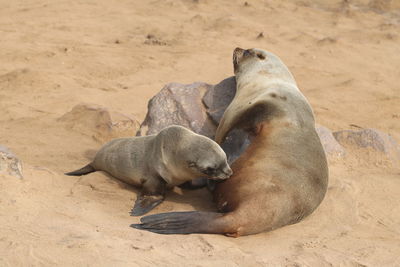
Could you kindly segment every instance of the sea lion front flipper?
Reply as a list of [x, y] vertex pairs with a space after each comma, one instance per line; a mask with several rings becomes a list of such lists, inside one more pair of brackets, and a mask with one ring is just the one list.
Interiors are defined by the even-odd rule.
[[161, 203], [164, 199], [164, 195], [145, 195], [141, 193], [137, 198], [133, 207], [130, 213], [131, 216], [140, 216], [147, 213]]
[[161, 177], [148, 177], [145, 182], [142, 186], [143, 186], [142, 190], [138, 196], [134, 205], [130, 213], [131, 216], [140, 216], [148, 212], [154, 208], [161, 203], [164, 199], [166, 183]]
[[196, 178], [193, 180], [189, 181], [182, 184], [178, 185], [179, 188], [186, 190], [196, 190], [207, 186], [207, 183], [208, 179], [204, 178]]

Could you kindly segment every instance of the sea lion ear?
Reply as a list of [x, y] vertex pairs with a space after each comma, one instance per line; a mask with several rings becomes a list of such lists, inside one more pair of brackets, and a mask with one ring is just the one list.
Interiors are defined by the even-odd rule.
[[259, 59], [264, 60], [265, 58], [265, 57], [261, 52], [257, 52], [256, 55]]

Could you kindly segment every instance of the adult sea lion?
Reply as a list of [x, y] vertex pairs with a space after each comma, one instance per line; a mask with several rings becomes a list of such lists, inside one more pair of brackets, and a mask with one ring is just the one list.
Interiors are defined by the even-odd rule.
[[164, 234], [213, 233], [237, 237], [237, 236], [254, 234], [275, 229], [286, 225], [295, 223], [313, 212], [322, 201], [327, 190], [328, 178], [328, 169], [325, 154], [315, 129], [314, 115], [308, 102], [298, 88], [292, 75], [278, 57], [271, 53], [260, 49], [247, 49], [235, 48], [233, 56], [233, 62], [237, 85], [237, 90], [234, 98], [224, 113], [216, 133], [216, 141], [221, 144], [232, 129], [241, 129], [249, 133], [251, 143], [244, 152], [232, 165], [233, 175], [227, 180], [217, 184], [213, 193], [219, 212], [177, 212], [156, 214], [141, 218], [141, 224], [135, 224], [131, 227]]
[[171, 187], [182, 184], [197, 177], [206, 177], [216, 179], [226, 179], [233, 173], [227, 162], [225, 153], [217, 143], [207, 137], [195, 133], [181, 126], [174, 125], [163, 129], [158, 134], [141, 137], [124, 138], [114, 139], [103, 146], [97, 153], [93, 161], [81, 169], [65, 174], [67, 175], [78, 176], [97, 171], [104, 171], [129, 184], [143, 187], [138, 197], [130, 214], [136, 216], [145, 214], [163, 201], [166, 187]]

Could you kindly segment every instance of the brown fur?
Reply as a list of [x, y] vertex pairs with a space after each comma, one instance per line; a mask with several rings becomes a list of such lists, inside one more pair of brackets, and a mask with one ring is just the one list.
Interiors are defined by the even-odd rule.
[[[313, 175], [308, 176], [308, 172], [303, 170], [303, 166], [297, 166], [286, 159], [287, 155], [283, 149], [279, 153], [279, 147], [275, 147], [274, 136], [284, 129], [278, 125], [274, 128], [273, 123], [266, 125], [262, 123], [257, 126], [261, 128], [246, 151], [232, 166], [233, 174], [230, 179], [218, 184], [214, 192], [214, 198], [220, 211], [227, 212], [225, 216], [231, 217], [232, 224], [228, 224], [223, 233], [233, 236], [247, 235], [275, 229], [284, 225], [296, 223], [309, 214], [317, 207], [322, 200], [326, 191], [327, 181], [322, 181]], [[312, 160], [322, 167], [321, 172], [326, 172], [323, 155], [316, 154], [314, 158], [304, 160]], [[294, 156], [303, 156], [299, 154]]]

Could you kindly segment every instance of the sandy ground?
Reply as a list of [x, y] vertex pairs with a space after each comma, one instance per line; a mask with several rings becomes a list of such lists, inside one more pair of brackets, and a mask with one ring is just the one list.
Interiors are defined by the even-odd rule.
[[[232, 74], [231, 54], [235, 47], [258, 47], [277, 53], [289, 67], [314, 109], [318, 123], [333, 130], [350, 129], [355, 127], [376, 128], [390, 134], [400, 142], [400, 1], [338, 1], [332, 0], [286, 1], [274, 0], [222, 1], [200, 0], [109, 1], [105, 0], [55, 1], [36, 0], [10, 1], [0, 0], [0, 144], [8, 147], [24, 162], [24, 179], [0, 175], [0, 266], [168, 266], [396, 266], [400, 266], [400, 169], [398, 165], [381, 164], [377, 157], [349, 149], [346, 159], [330, 160], [330, 186], [325, 200], [317, 211], [301, 223], [271, 232], [236, 239], [213, 235], [165, 236], [136, 230], [127, 226], [139, 220], [128, 215], [138, 190], [118, 182], [99, 172], [81, 178], [64, 176], [63, 172], [70, 171], [88, 162], [87, 153], [99, 148], [101, 143], [87, 134], [70, 127], [58, 119], [79, 103], [98, 104], [142, 121], [146, 113], [147, 101], [168, 82], [190, 83], [196, 81], [216, 83]], [[208, 191], [183, 192], [175, 189], [153, 213], [182, 210], [214, 210]]]

